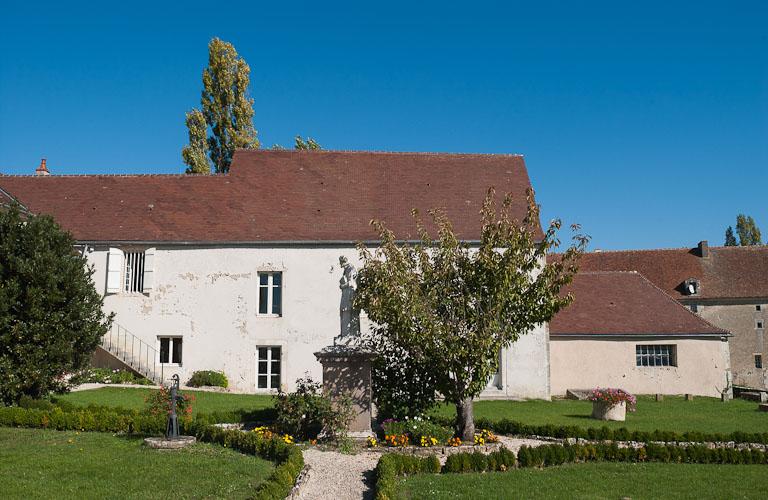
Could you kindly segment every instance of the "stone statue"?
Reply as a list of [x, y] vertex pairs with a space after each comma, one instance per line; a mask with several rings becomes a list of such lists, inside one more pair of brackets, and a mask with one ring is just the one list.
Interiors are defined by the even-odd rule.
[[356, 341], [360, 335], [360, 320], [359, 318], [360, 310], [354, 307], [354, 300], [357, 289], [357, 272], [354, 266], [348, 261], [346, 257], [340, 256], [339, 262], [343, 272], [339, 286], [341, 290], [340, 313], [340, 335], [334, 339], [334, 345], [339, 344], [345, 344]]

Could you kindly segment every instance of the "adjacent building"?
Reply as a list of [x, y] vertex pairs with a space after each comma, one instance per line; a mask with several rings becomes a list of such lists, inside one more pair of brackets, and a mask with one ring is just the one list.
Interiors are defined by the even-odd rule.
[[568, 389], [591, 389], [597, 387], [619, 387], [636, 394], [692, 394], [706, 396], [718, 396], [730, 386], [729, 332], [708, 323], [693, 313], [637, 272], [580, 272], [564, 292], [574, 295], [574, 302], [554, 317], [550, 324], [550, 358], [552, 395], [565, 395]]
[[592, 252], [583, 257], [580, 265], [583, 271], [637, 271], [676, 300], [704, 319], [733, 334], [730, 343], [731, 368], [734, 386], [763, 389], [768, 388], [768, 367], [765, 363], [767, 352], [765, 338], [766, 325], [768, 318], [768, 246], [754, 246], [710, 247], [705, 240], [693, 248]]
[[[460, 238], [476, 244], [480, 237], [480, 209], [489, 186], [513, 195], [512, 215], [522, 219], [527, 210], [526, 193], [531, 184], [521, 155], [491, 155], [262, 150], [237, 152], [227, 175], [103, 175], [59, 176], [39, 171], [36, 176], [0, 176], [0, 189], [19, 199], [31, 212], [51, 214], [62, 227], [72, 233], [94, 269], [94, 284], [104, 295], [104, 310], [116, 313], [115, 324], [97, 357], [105, 364], [117, 354], [135, 368], [164, 380], [176, 372], [185, 382], [195, 370], [222, 370], [236, 391], [269, 392], [281, 388], [292, 390], [294, 381], [308, 372], [319, 381], [322, 370], [313, 353], [330, 344], [340, 329], [339, 256], [359, 266], [357, 242], [375, 245], [377, 236], [369, 222], [380, 219], [404, 241], [418, 239], [410, 209], [443, 208]], [[542, 324], [501, 354], [501, 367], [484, 394], [488, 397], [549, 398], [548, 326]]]

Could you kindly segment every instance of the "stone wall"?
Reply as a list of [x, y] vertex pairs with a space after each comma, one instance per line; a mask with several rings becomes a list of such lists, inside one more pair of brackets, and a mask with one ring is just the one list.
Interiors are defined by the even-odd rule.
[[[634, 394], [690, 394], [717, 397], [726, 385], [726, 377], [729, 370], [728, 342], [717, 337], [697, 338], [621, 338], [601, 339], [596, 336], [575, 338], [553, 337], [550, 344], [552, 374], [552, 395], [564, 395], [567, 389], [591, 389], [597, 387], [611, 387], [622, 388]], [[636, 367], [636, 344], [675, 344], [677, 353], [677, 366], [663, 367]]]
[[[195, 370], [220, 370], [225, 372], [234, 390], [244, 392], [269, 392], [256, 389], [256, 355], [258, 346], [278, 346], [282, 349], [281, 382], [284, 389], [292, 391], [296, 379], [308, 372], [315, 380], [322, 380], [322, 370], [313, 353], [332, 343], [340, 328], [339, 256], [343, 255], [359, 268], [358, 254], [353, 246], [303, 245], [275, 247], [251, 247], [152, 245], [156, 250], [154, 260], [154, 287], [149, 294], [107, 294], [104, 301], [105, 311], [116, 313], [115, 321], [148, 344], [158, 346], [158, 336], [183, 336], [182, 364], [178, 366], [166, 365], [163, 370], [165, 379], [177, 372], [184, 384]], [[543, 325], [526, 335], [512, 348], [504, 352], [499, 384], [486, 391], [492, 397], [517, 398], [531, 397], [549, 398], [548, 329]], [[278, 317], [257, 315], [257, 291], [259, 271], [281, 271], [283, 275], [283, 315]], [[94, 280], [98, 291], [105, 294], [108, 247], [96, 247], [88, 258], [95, 268]], [[369, 326], [364, 314], [360, 318], [363, 331]]]
[[[768, 372], [766, 356], [768, 352], [766, 349], [765, 328], [768, 318], [766, 301], [761, 304], [755, 303], [727, 304], [697, 304], [698, 313], [702, 318], [717, 326], [727, 330], [733, 334], [730, 340], [731, 366], [735, 385], [763, 388], [768, 388]], [[763, 369], [755, 367], [755, 354], [762, 355]], [[756, 328], [757, 321], [762, 321], [764, 328], [760, 329]], [[757, 304], [761, 306], [761, 311], [755, 310]]]

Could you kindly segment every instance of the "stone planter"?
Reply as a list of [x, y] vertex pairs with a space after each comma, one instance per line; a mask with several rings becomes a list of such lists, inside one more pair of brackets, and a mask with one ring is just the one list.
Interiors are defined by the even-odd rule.
[[624, 401], [614, 404], [601, 401], [593, 401], [593, 405], [592, 418], [608, 421], [625, 421], [626, 413], [626, 404]]

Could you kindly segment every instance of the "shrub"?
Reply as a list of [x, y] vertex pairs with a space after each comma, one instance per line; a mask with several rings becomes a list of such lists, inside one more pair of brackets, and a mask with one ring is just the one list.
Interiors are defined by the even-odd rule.
[[226, 388], [228, 387], [228, 380], [226, 376], [223, 372], [206, 370], [202, 371], [195, 371], [186, 385], [193, 387], [212, 386]]
[[52, 410], [55, 406], [51, 401], [44, 399], [35, 399], [25, 395], [19, 399], [18, 406], [22, 408], [31, 409]]
[[294, 393], [285, 393], [281, 391], [274, 396], [276, 416], [275, 425], [279, 432], [293, 436], [300, 440], [316, 439], [321, 431], [328, 440], [337, 440], [345, 436], [347, 426], [354, 417], [351, 398], [345, 396], [333, 398], [328, 394], [321, 391], [321, 384], [314, 382], [310, 376], [296, 380], [297, 388]]
[[66, 391], [69, 385], [65, 375], [80, 370], [86, 366], [104, 334], [109, 330], [112, 318], [103, 313], [101, 294], [96, 291], [92, 277], [94, 272], [86, 257], [72, 250], [75, 242], [69, 233], [61, 229], [51, 216], [24, 214], [14, 202], [7, 210], [0, 210], [0, 327], [0, 404], [16, 404], [23, 395], [39, 398], [49, 393]]

